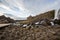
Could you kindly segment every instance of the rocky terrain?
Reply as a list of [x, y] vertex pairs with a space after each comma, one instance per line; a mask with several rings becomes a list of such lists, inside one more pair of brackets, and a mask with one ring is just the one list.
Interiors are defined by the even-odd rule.
[[23, 28], [24, 27], [10, 25], [10, 26], [4, 28], [0, 28], [0, 40], [60, 40], [60, 25], [50, 26], [43, 26], [41, 25], [37, 26], [33, 26], [33, 25], [29, 27]]
[[[0, 27], [0, 40], [60, 40], [60, 19], [59, 20], [55, 19], [54, 21], [53, 18], [54, 18], [54, 13], [55, 11], [53, 10], [53, 11], [50, 11], [40, 15], [38, 15], [34, 17], [31, 17], [31, 16], [27, 18], [27, 20], [23, 20], [21, 21], [19, 20], [19, 21], [17, 21], [16, 24], [14, 20], [8, 17], [8, 18], [3, 15], [3, 16], [0, 16], [0, 24], [3, 24], [3, 23], [12, 23], [11, 25], [5, 27], [3, 27], [2, 28]], [[52, 20], [51, 19], [52, 19]], [[20, 21], [20, 22], [19, 22]], [[18, 22], [18, 23], [17, 22]], [[37, 23], [37, 24], [36, 24]]]
[[27, 16], [27, 20], [20, 22], [21, 23], [25, 24], [38, 22], [42, 19], [54, 19], [55, 15], [54, 17], [55, 13], [55, 10], [53, 10], [43, 13], [41, 13], [38, 15], [32, 17], [31, 14], [28, 18]]
[[0, 24], [3, 23], [14, 23], [16, 21], [14, 20], [9, 17], [7, 17], [3, 15], [1, 16], [0, 17]]

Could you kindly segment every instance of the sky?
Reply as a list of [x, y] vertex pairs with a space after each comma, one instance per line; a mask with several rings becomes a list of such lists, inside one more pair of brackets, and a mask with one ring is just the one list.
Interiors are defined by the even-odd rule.
[[14, 19], [24, 19], [29, 16], [31, 15], [34, 16], [39, 14], [42, 13], [52, 10], [58, 10], [60, 7], [59, 3], [60, 5], [60, 0], [0, 0], [0, 15], [5, 15]]

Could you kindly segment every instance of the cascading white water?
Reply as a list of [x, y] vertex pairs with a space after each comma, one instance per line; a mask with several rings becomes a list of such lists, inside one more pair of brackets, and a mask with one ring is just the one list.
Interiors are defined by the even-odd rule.
[[58, 19], [60, 19], [60, 8], [58, 11], [57, 17], [58, 15]]
[[58, 9], [55, 11], [55, 15], [54, 19], [60, 19], [60, 9]]

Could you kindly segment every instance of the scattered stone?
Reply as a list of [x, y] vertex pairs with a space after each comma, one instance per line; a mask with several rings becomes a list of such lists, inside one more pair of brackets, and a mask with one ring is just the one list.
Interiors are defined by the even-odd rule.
[[55, 25], [57, 26], [56, 27], [46, 26], [42, 26], [42, 25], [36, 28], [31, 25], [32, 26], [27, 26], [26, 28], [15, 26], [11, 26], [0, 29], [0, 40], [55, 40], [60, 39], [60, 26]]

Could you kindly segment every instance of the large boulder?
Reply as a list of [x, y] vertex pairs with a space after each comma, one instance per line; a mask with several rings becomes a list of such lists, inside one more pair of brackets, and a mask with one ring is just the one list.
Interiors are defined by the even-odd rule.
[[60, 25], [60, 19], [55, 19], [54, 22], [54, 24]]
[[42, 25], [51, 25], [50, 21], [48, 19], [44, 19], [39, 23]]

